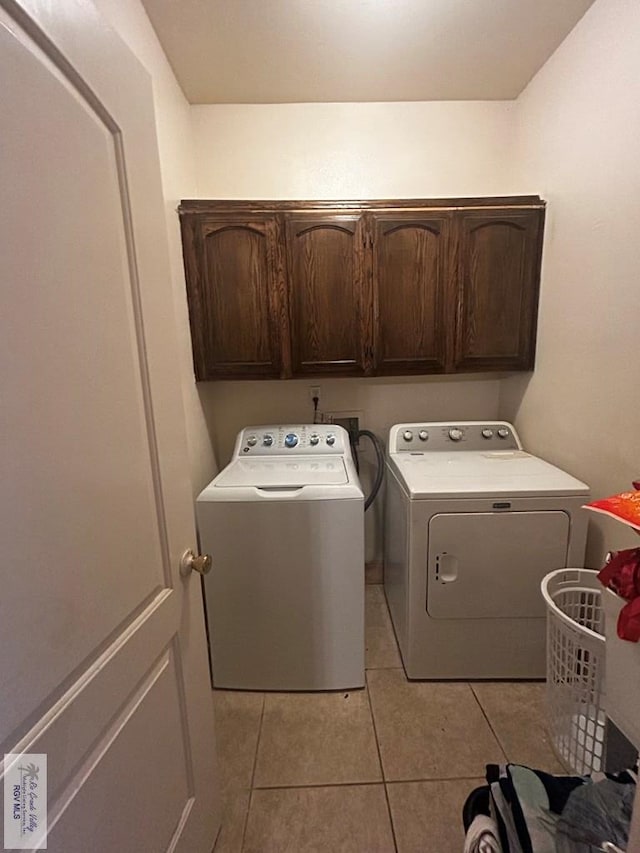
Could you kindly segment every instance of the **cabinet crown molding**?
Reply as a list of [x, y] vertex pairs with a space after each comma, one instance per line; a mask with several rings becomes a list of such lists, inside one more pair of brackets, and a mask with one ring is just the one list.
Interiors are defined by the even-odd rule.
[[362, 211], [384, 209], [392, 210], [457, 209], [508, 207], [543, 208], [547, 205], [538, 195], [517, 195], [517, 196], [432, 198], [428, 199], [409, 199], [315, 200], [213, 199], [186, 199], [181, 201], [178, 210], [180, 215], [193, 213], [242, 212], [282, 212], [326, 210]]

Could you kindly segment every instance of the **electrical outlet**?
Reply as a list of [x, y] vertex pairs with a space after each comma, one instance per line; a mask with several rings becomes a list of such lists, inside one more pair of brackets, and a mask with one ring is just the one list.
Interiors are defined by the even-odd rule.
[[314, 398], [318, 397], [318, 406], [320, 399], [320, 386], [309, 386], [309, 399], [313, 405]]

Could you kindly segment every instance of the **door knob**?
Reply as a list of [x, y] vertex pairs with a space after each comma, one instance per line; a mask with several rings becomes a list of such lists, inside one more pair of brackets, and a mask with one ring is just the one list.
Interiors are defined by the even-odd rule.
[[190, 549], [184, 552], [180, 561], [180, 572], [182, 576], [188, 576], [192, 571], [196, 571], [202, 575], [206, 575], [212, 568], [212, 560], [211, 556], [207, 554], [201, 555], [197, 555]]

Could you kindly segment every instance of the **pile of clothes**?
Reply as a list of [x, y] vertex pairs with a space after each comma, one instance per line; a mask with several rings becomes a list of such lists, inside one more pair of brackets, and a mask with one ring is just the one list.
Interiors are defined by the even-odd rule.
[[625, 853], [628, 840], [637, 779], [636, 770], [626, 770], [616, 774], [597, 773], [590, 776], [557, 776], [516, 764], [487, 765], [486, 785], [474, 790], [465, 803], [463, 817], [466, 835], [464, 851], [468, 853], [603, 853]]

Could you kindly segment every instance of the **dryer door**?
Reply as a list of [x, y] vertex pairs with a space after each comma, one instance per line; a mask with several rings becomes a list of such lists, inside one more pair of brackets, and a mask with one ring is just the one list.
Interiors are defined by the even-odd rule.
[[547, 572], [566, 566], [570, 521], [568, 513], [556, 511], [464, 513], [442, 513], [430, 517], [428, 536], [427, 611], [432, 618], [483, 618], [544, 617], [545, 608], [539, 584]]

